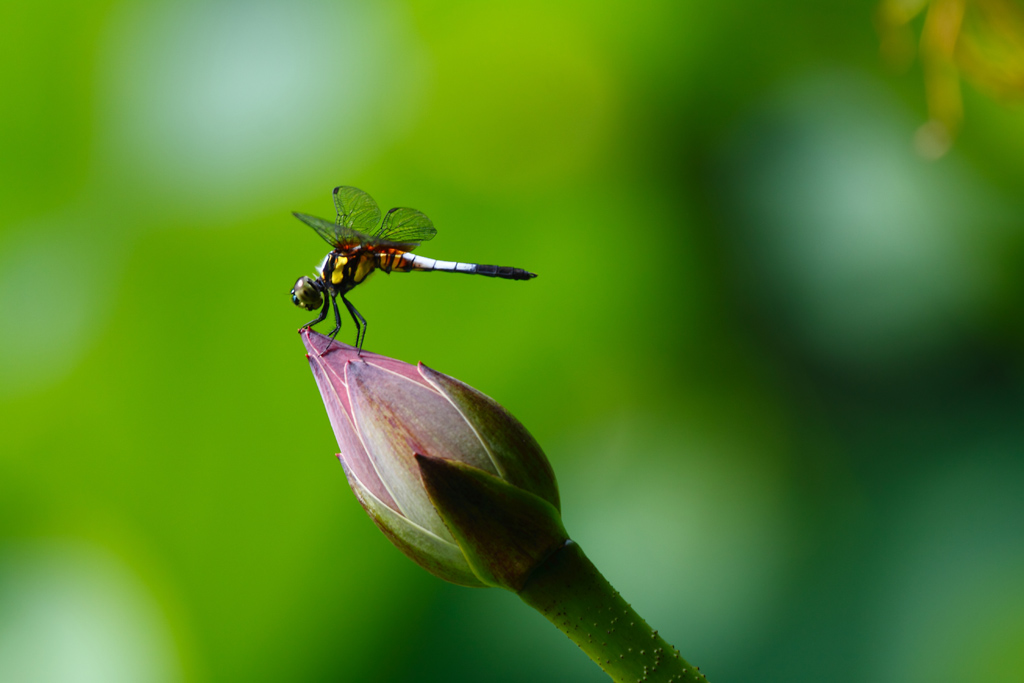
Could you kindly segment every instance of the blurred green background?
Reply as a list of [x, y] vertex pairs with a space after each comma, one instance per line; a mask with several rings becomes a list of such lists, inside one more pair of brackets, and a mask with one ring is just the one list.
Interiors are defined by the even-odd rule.
[[351, 296], [369, 322], [367, 349], [433, 367], [466, 381], [505, 404], [544, 445], [560, 481], [566, 526], [612, 583], [712, 681], [1021, 681], [1024, 662], [1024, 112], [965, 87], [965, 128], [950, 153], [934, 163], [915, 155], [912, 135], [927, 116], [920, 68], [894, 75], [879, 59], [871, 2], [401, 2], [7, 2], [0, 9], [0, 674], [2, 682], [421, 681], [603, 681], [605, 676], [553, 627], [507, 592], [450, 587], [422, 571], [386, 542], [357, 504], [333, 455], [337, 447], [295, 331], [309, 316], [291, 305], [287, 291], [327, 250], [290, 210], [332, 217], [331, 187], [356, 184], [385, 206], [412, 205], [431, 216], [440, 234], [419, 252], [435, 258], [519, 266], [541, 275], [529, 284], [436, 274], [378, 275]]

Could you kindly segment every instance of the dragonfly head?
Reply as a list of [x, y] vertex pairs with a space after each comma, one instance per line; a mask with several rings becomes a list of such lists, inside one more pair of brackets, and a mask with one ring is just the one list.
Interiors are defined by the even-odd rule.
[[320, 289], [315, 281], [309, 277], [303, 276], [297, 280], [291, 291], [291, 297], [294, 304], [299, 307], [309, 310], [315, 310], [321, 306], [323, 302], [323, 298]]

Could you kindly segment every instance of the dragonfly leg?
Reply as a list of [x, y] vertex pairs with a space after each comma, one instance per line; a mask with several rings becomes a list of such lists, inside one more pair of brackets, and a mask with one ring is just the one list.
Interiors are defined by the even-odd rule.
[[330, 300], [325, 297], [324, 304], [318, 317], [313, 320], [306, 323], [300, 329], [310, 328], [326, 319], [330, 304]]
[[342, 300], [345, 304], [357, 328], [357, 355], [361, 355], [362, 346], [365, 339], [367, 324], [365, 320], [352, 303], [342, 296]]
[[327, 300], [333, 304], [334, 313], [336, 322], [336, 326], [328, 336], [331, 340], [331, 341], [320, 355], [324, 355], [331, 347], [340, 329], [342, 324], [339, 309], [335, 298], [332, 296]]

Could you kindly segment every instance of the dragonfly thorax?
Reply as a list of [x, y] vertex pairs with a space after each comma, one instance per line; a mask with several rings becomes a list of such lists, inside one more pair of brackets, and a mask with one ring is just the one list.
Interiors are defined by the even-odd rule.
[[377, 268], [376, 254], [370, 250], [359, 248], [355, 248], [343, 252], [335, 251], [329, 252], [317, 269], [322, 282], [328, 292], [333, 295], [338, 294], [343, 294], [360, 284]]

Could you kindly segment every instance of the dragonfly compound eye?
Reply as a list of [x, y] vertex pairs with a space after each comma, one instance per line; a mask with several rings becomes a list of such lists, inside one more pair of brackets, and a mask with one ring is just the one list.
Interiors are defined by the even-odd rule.
[[295, 305], [308, 310], [314, 310], [320, 307], [323, 301], [321, 293], [309, 277], [303, 276], [297, 280], [291, 291], [292, 300]]

